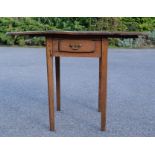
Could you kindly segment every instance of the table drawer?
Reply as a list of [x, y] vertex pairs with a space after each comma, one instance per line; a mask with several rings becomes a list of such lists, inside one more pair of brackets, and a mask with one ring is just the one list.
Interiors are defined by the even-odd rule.
[[75, 56], [79, 57], [77, 56], [86, 57], [100, 57], [101, 49], [101, 42], [99, 40], [85, 39], [58, 39], [56, 40], [57, 39], [53, 40], [53, 54], [56, 56]]
[[58, 47], [60, 52], [83, 52], [81, 53], [90, 52], [95, 52], [95, 42], [91, 40], [60, 40], [58, 44], [59, 44]]

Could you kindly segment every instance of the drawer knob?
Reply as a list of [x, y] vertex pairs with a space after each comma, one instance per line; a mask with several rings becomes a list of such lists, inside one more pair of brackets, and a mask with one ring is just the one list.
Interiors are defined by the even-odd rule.
[[83, 45], [79, 44], [70, 44], [69, 47], [73, 50], [77, 50]]

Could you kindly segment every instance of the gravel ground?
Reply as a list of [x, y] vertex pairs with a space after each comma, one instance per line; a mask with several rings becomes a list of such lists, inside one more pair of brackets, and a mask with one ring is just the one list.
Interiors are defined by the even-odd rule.
[[48, 111], [47, 86], [45, 48], [24, 48], [0, 47], [0, 136], [25, 136], [76, 136], [74, 137], [82, 136], [86, 137], [99, 136], [103, 137], [112, 136], [155, 136], [155, 49], [109, 49], [108, 65], [108, 88], [107, 111], [107, 132], [100, 132], [100, 113], [97, 112], [98, 98], [98, 59], [90, 58], [62, 58], [61, 65], [61, 78], [62, 112], [55, 112], [56, 118], [56, 132], [49, 132]]

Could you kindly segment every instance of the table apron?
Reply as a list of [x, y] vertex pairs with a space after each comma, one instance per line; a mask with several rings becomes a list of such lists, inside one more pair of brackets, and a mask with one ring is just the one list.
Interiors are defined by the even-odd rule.
[[101, 57], [101, 40], [87, 39], [82, 39], [84, 38], [78, 39], [74, 39], [76, 38], [71, 39], [65, 38], [61, 38], [63, 39], [53, 39], [53, 44], [52, 55], [55, 56], [72, 57]]

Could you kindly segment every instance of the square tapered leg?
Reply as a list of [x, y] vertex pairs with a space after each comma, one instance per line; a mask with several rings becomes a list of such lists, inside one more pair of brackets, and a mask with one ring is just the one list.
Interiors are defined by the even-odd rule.
[[106, 130], [106, 107], [107, 91], [107, 60], [108, 44], [108, 39], [104, 38], [103, 37], [102, 42], [101, 47], [102, 45], [101, 52], [101, 57], [99, 59], [99, 108], [98, 106], [100, 113], [101, 111], [101, 130], [104, 131]]
[[54, 85], [53, 70], [53, 62], [52, 47], [52, 39], [47, 37], [46, 40], [46, 52], [47, 68], [47, 72], [48, 88], [48, 93], [49, 109], [49, 118], [50, 126], [50, 130], [54, 131], [55, 129], [55, 123], [54, 108]]

